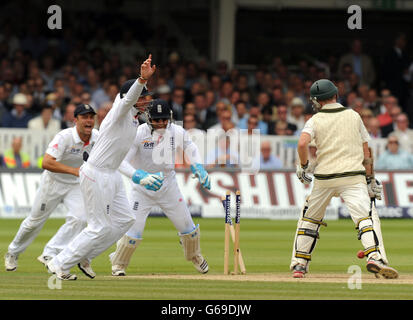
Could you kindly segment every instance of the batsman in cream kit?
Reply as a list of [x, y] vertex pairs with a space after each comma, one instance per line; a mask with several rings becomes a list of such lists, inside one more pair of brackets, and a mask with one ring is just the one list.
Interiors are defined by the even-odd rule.
[[133, 145], [118, 170], [131, 179], [133, 183], [130, 201], [130, 206], [136, 217], [135, 223], [129, 230], [117, 243], [117, 250], [110, 255], [113, 276], [123, 276], [133, 253], [143, 239], [143, 233], [147, 218], [153, 206], [158, 206], [171, 221], [177, 230], [184, 253], [186, 259], [192, 262], [198, 272], [205, 274], [208, 270], [208, 263], [202, 255], [200, 245], [200, 230], [199, 225], [195, 225], [175, 177], [175, 155], [176, 149], [183, 150], [185, 155], [191, 164], [191, 169], [193, 173], [200, 181], [202, 187], [210, 190], [210, 183], [208, 175], [202, 164], [202, 160], [197, 147], [192, 141], [187, 132], [180, 126], [172, 123], [173, 117], [172, 111], [167, 102], [157, 98], [151, 102], [146, 113], [147, 123], [139, 125]]
[[326, 226], [324, 219], [325, 211], [332, 197], [341, 197], [348, 209], [358, 232], [358, 237], [364, 249], [364, 255], [367, 259], [366, 269], [378, 276], [392, 279], [398, 277], [398, 271], [389, 266], [383, 243], [383, 239], [379, 219], [374, 205], [375, 199], [381, 199], [382, 186], [374, 177], [374, 170], [372, 166], [372, 155], [368, 145], [369, 135], [358, 113], [337, 103], [338, 91], [337, 87], [328, 79], [321, 79], [314, 82], [310, 89], [310, 98], [317, 113], [306, 122], [299, 139], [297, 148], [300, 164], [297, 164], [296, 174], [302, 183], [309, 184], [312, 180], [309, 174], [308, 146], [313, 139], [317, 148], [314, 174], [315, 180], [311, 193], [306, 200], [297, 226], [290, 267], [295, 278], [303, 278], [308, 271], [312, 253], [319, 238], [319, 230], [321, 226]]

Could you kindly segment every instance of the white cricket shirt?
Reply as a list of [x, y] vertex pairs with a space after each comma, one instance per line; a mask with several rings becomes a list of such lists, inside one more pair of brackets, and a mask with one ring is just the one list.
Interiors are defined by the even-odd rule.
[[107, 114], [100, 127], [99, 136], [93, 149], [88, 159], [88, 163], [98, 168], [117, 170], [123, 159], [124, 159], [132, 144], [136, 135], [136, 130], [139, 125], [137, 118], [135, 118], [137, 112], [134, 107], [144, 86], [137, 79], [125, 96], [121, 99], [119, 93], [117, 96], [109, 113]]
[[362, 163], [364, 158], [363, 147], [363, 143], [368, 142], [370, 138], [358, 113], [351, 109], [346, 108], [337, 103], [324, 105], [320, 111], [308, 120], [302, 132], [308, 133], [314, 141], [317, 147], [316, 156], [316, 165], [314, 169], [314, 175], [317, 185], [326, 187], [365, 182], [365, 168]]
[[[75, 127], [65, 129], [56, 134], [56, 135], [49, 144], [46, 153], [55, 158], [59, 162], [68, 166], [78, 168], [83, 164], [83, 153], [86, 152], [90, 154], [92, 147], [94, 146], [99, 135], [99, 131], [93, 128], [89, 143], [84, 143], [80, 138], [75, 125]], [[57, 173], [46, 170], [43, 173], [58, 181], [64, 183], [74, 184], [79, 182], [77, 177], [71, 174]]]
[[136, 169], [141, 169], [149, 173], [163, 172], [166, 177], [174, 172], [175, 164], [175, 153], [177, 149], [183, 150], [188, 157], [191, 163], [202, 163], [197, 146], [192, 141], [188, 132], [181, 127], [172, 123], [165, 131], [164, 134], [151, 133], [149, 126], [145, 123], [140, 126], [137, 131], [134, 142], [130, 150], [126, 156], [119, 169], [122, 173], [131, 178]]
[[[305, 124], [303, 130], [302, 128], [302, 132], [306, 132], [307, 133], [311, 136], [311, 140], [314, 140], [316, 133], [314, 127], [314, 120], [312, 116]], [[371, 139], [369, 134], [363, 123], [364, 122], [360, 122], [359, 127], [359, 131], [363, 142], [369, 142]], [[344, 107], [340, 104], [328, 104], [330, 105], [325, 105], [331, 108], [336, 107]]]

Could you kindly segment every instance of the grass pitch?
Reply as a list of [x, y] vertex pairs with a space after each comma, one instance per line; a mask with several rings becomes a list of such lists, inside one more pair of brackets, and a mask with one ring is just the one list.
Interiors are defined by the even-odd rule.
[[[32, 245], [20, 256], [18, 269], [14, 272], [6, 272], [3, 266], [0, 272], [0, 299], [40, 299], [145, 300], [290, 300], [300, 299], [335, 300], [413, 299], [413, 243], [412, 239], [413, 220], [398, 220], [382, 219], [382, 228], [386, 250], [391, 265], [399, 270], [400, 278], [395, 280], [376, 280], [365, 268], [365, 260], [357, 259], [356, 254], [362, 245], [357, 239], [357, 233], [351, 220], [328, 221], [328, 228], [323, 227], [320, 232], [320, 239], [314, 252], [309, 275], [307, 279], [292, 279], [289, 266], [296, 225], [296, 221], [258, 220], [244, 219], [241, 223], [241, 248], [248, 274], [244, 276], [223, 276], [224, 219], [195, 219], [195, 223], [199, 223], [201, 228], [201, 242], [202, 252], [209, 264], [210, 270], [206, 275], [199, 275], [190, 262], [186, 261], [179, 243], [179, 238], [171, 222], [165, 218], [148, 218], [145, 231], [144, 239], [132, 258], [126, 277], [116, 278], [111, 276], [108, 254], [114, 250], [114, 246], [95, 259], [92, 264], [97, 276], [94, 280], [85, 277], [76, 267], [71, 270], [78, 275], [78, 281], [63, 281], [60, 289], [50, 289], [48, 285], [51, 276], [35, 258], [40, 255], [45, 244], [54, 234], [64, 221], [60, 219], [49, 219]], [[0, 220], [0, 251], [3, 257], [22, 220]], [[354, 274], [348, 272], [350, 266], [360, 266], [362, 273], [361, 288], [348, 286], [348, 281]]]

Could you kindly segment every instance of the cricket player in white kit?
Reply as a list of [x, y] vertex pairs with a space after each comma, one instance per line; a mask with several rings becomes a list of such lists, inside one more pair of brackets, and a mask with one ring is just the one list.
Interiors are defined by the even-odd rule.
[[[175, 178], [175, 150], [183, 150], [193, 172], [198, 178], [204, 188], [210, 189], [210, 181], [207, 173], [201, 164], [202, 160], [197, 147], [192, 141], [187, 132], [182, 127], [172, 123], [172, 111], [166, 101], [158, 99], [152, 101], [147, 112], [148, 122], [139, 126], [133, 145], [119, 168], [122, 173], [134, 181], [130, 201], [130, 205], [136, 217], [136, 221], [132, 227], [117, 243], [117, 250], [110, 255], [113, 276], [124, 276], [132, 255], [142, 240], [143, 233], [148, 215], [154, 206], [158, 206], [172, 222], [177, 230], [184, 253], [186, 259], [192, 262], [197, 270], [201, 273], [208, 273], [208, 263], [201, 254], [200, 243], [200, 230], [199, 225], [195, 225]], [[149, 174], [160, 176], [165, 178], [156, 191], [148, 186], [144, 187], [136, 182]]]
[[[156, 66], [151, 66], [151, 54], [140, 67], [140, 76], [131, 86], [125, 96], [118, 94], [111, 109], [100, 126], [99, 136], [87, 162], [80, 169], [80, 185], [86, 209], [87, 227], [55, 257], [47, 263], [48, 271], [56, 274], [57, 278], [64, 280], [77, 280], [76, 275], [70, 274], [70, 269], [85, 258], [93, 259], [122, 237], [135, 221], [135, 217], [129, 206], [121, 175], [118, 169], [120, 165], [130, 148], [136, 135], [136, 131], [139, 124], [136, 119], [138, 111], [135, 106], [147, 81], [156, 70]], [[146, 179], [140, 182], [150, 184], [154, 181]]]
[[[40, 184], [30, 214], [22, 223], [15, 237], [9, 246], [5, 259], [6, 271], [13, 271], [17, 269], [17, 258], [32, 242], [41, 230], [44, 224], [59, 203], [63, 202], [68, 210], [66, 221], [47, 244], [38, 259], [43, 264], [59, 253], [86, 225], [86, 216], [79, 184], [79, 168], [83, 163], [84, 158], [89, 154], [97, 139], [98, 132], [94, 127], [94, 117], [96, 113], [90, 105], [79, 104], [76, 108], [74, 113], [76, 125], [72, 128], [68, 128], [59, 132], [49, 144], [41, 166], [45, 169], [42, 174]], [[88, 277], [95, 277], [88, 260], [84, 259], [78, 266]]]
[[308, 174], [308, 145], [313, 139], [317, 148], [317, 161], [314, 171], [314, 185], [310, 195], [306, 200], [301, 216], [298, 222], [290, 267], [295, 278], [303, 278], [308, 271], [312, 252], [319, 237], [319, 227], [327, 224], [323, 222], [325, 211], [332, 197], [340, 196], [344, 200], [345, 204], [358, 231], [358, 238], [364, 248], [364, 254], [367, 259], [367, 271], [387, 278], [398, 278], [398, 272], [389, 266], [384, 250], [378, 216], [373, 217], [371, 198], [381, 199], [382, 187], [377, 180], [371, 178], [373, 175], [372, 168], [367, 165], [371, 161], [368, 143], [370, 138], [358, 113], [337, 103], [338, 90], [332, 82], [326, 79], [322, 79], [313, 83], [310, 89], [310, 97], [314, 107], [318, 112], [307, 121], [300, 136], [297, 148], [300, 162], [297, 166], [297, 175], [302, 183], [308, 184], [313, 180]]

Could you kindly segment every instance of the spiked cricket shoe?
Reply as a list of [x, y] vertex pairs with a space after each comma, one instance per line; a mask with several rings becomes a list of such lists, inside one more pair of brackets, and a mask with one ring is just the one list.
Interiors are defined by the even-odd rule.
[[112, 276], [126, 276], [125, 267], [122, 265], [116, 265], [112, 266]]
[[382, 262], [382, 260], [369, 259], [366, 267], [368, 271], [375, 274], [375, 276], [380, 275], [385, 278], [388, 279], [394, 279], [398, 278], [398, 274], [397, 270], [393, 268], [388, 266]]
[[47, 266], [48, 260], [49, 262], [52, 258], [51, 256], [41, 255], [37, 257], [37, 260], [45, 266]]
[[6, 271], [14, 271], [16, 270], [18, 265], [17, 261], [18, 259], [18, 255], [10, 254], [12, 253], [7, 252], [4, 258], [5, 260], [5, 265]]
[[71, 274], [68, 272], [64, 272], [58, 268], [54, 265], [52, 260], [50, 260], [46, 265], [47, 270], [48, 268], [49, 273], [55, 274], [56, 276], [59, 280], [72, 281], [77, 279], [77, 277], [75, 274]]
[[[126, 267], [123, 265], [112, 265], [112, 276], [126, 276], [126, 272], [125, 271]], [[115, 254], [115, 252], [112, 252], [109, 256], [110, 261], [112, 264], [112, 259]]]
[[91, 265], [88, 260], [84, 260], [78, 264], [78, 268], [88, 277], [92, 279], [95, 278], [96, 274], [93, 270], [91, 266]]
[[203, 274], [207, 273], [209, 269], [207, 261], [204, 258], [201, 254], [199, 254], [192, 258], [192, 260], [191, 260], [198, 272], [203, 273]]
[[306, 267], [305, 266], [301, 264], [297, 264], [293, 269], [293, 278], [305, 278], [306, 271]]

